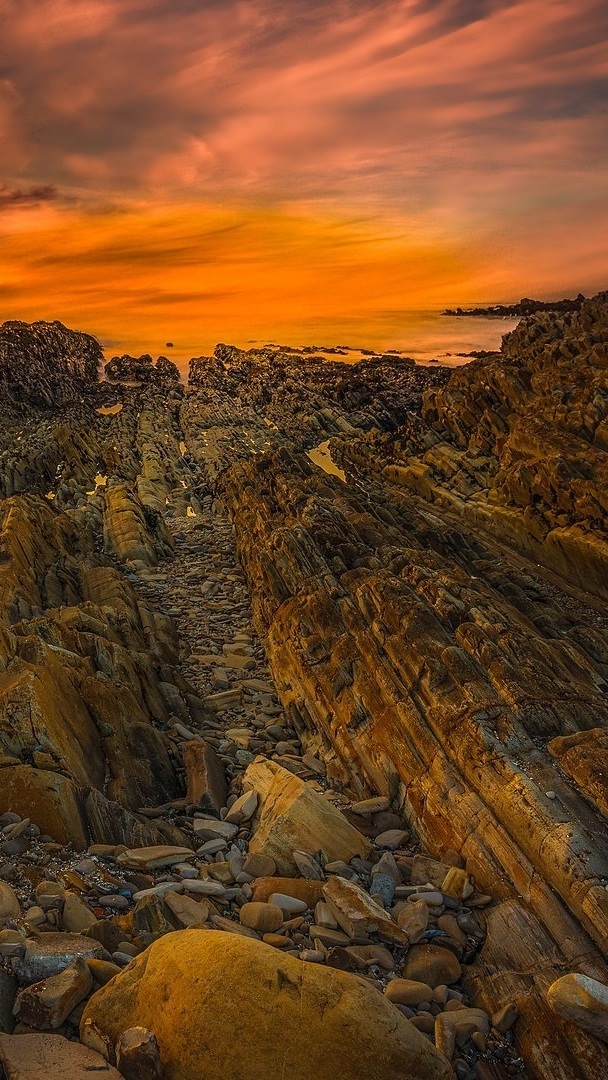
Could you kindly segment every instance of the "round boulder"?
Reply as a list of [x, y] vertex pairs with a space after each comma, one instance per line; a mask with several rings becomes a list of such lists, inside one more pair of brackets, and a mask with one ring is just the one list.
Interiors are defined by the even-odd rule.
[[88, 1001], [81, 1024], [92, 1021], [101, 1034], [115, 1043], [126, 1029], [140, 1025], [155, 1032], [166, 1080], [268, 1080], [269, 1076], [289, 1076], [291, 1080], [447, 1080], [452, 1070], [445, 1058], [369, 982], [336, 969], [303, 963], [253, 939], [204, 929], [192, 929], [164, 935]]

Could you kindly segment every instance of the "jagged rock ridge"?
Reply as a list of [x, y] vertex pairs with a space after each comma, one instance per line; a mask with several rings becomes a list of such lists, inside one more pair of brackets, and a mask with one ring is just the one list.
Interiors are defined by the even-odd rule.
[[98, 368], [103, 356], [101, 346], [91, 335], [69, 330], [59, 321], [28, 324], [17, 321], [3, 323], [0, 327], [0, 390], [17, 402], [24, 401], [35, 406], [54, 407], [65, 403], [81, 394], [84, 388], [97, 379]]

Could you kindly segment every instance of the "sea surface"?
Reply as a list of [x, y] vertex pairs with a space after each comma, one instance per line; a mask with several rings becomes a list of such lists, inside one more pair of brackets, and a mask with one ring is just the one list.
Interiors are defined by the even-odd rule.
[[126, 338], [104, 344], [105, 359], [124, 353], [138, 356], [147, 352], [153, 356], [166, 355], [186, 374], [189, 359], [195, 356], [211, 355], [216, 343], [220, 341], [245, 349], [256, 348], [269, 344], [299, 347], [315, 345], [322, 353], [327, 347], [348, 346], [351, 351], [345, 355], [327, 357], [353, 363], [360, 359], [364, 349], [380, 352], [396, 350], [423, 363], [433, 359], [452, 365], [466, 363], [469, 358], [463, 355], [474, 351], [499, 349], [502, 337], [517, 325], [519, 319], [443, 316], [439, 308], [402, 313], [385, 313], [378, 322], [346, 320], [339, 330], [319, 326], [316, 321], [269, 334], [266, 338], [242, 338], [219, 325], [212, 328], [202, 327], [199, 335], [189, 327], [186, 335], [173, 334], [165, 339]]

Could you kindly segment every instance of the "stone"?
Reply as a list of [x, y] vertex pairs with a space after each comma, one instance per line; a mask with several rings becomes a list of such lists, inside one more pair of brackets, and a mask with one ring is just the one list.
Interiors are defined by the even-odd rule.
[[331, 929], [337, 929], [338, 923], [329, 905], [325, 901], [320, 901], [315, 906], [314, 912], [315, 924], [319, 926]]
[[496, 1030], [503, 1034], [510, 1030], [513, 1026], [519, 1015], [519, 1010], [515, 1002], [505, 1004], [502, 1009], [492, 1015], [492, 1027]]
[[104, 985], [121, 970], [116, 964], [105, 960], [91, 959], [86, 961], [88, 967], [93, 977], [94, 983], [99, 986]]
[[472, 1008], [463, 1007], [452, 1011], [444, 1011], [435, 1018], [435, 1044], [448, 1060], [452, 1058], [456, 1045], [463, 1045], [475, 1032], [486, 1036], [490, 1031], [490, 1019], [483, 1010]]
[[185, 928], [203, 924], [208, 921], [211, 907], [205, 900], [197, 901], [188, 896], [180, 895], [174, 892], [170, 892], [164, 895], [164, 902], [166, 906], [179, 923]]
[[410, 1006], [413, 1005], [418, 1005], [423, 1002], [429, 1002], [432, 1000], [433, 990], [428, 984], [409, 979], [395, 978], [388, 982], [385, 991], [385, 997], [394, 1004]]
[[193, 829], [198, 839], [205, 839], [214, 840], [219, 838], [227, 842], [236, 837], [238, 830], [238, 826], [225, 820], [224, 821], [208, 818], [195, 818], [193, 821]]
[[409, 833], [405, 830], [393, 829], [380, 834], [376, 837], [374, 842], [376, 846], [391, 850], [395, 850], [403, 845], [409, 837]]
[[360, 801], [352, 804], [350, 808], [353, 813], [363, 816], [371, 816], [377, 812], [389, 810], [390, 801], [387, 797], [381, 796], [376, 797]]
[[325, 876], [319, 864], [312, 856], [305, 852], [294, 851], [292, 854], [293, 861], [303, 878], [312, 880], [325, 881]]
[[259, 941], [201, 930], [188, 930], [162, 938], [87, 1002], [82, 1024], [92, 1019], [104, 1036], [116, 1041], [124, 1030], [137, 1025], [155, 1030], [167, 1080], [224, 1080], [228, 1076], [243, 1076], [250, 1080], [266, 1080], [276, 1074], [277, 1061], [291, 1080], [418, 1080], [449, 1080], [451, 1073], [447, 1062], [369, 983], [350, 974], [313, 963], [304, 963]]
[[274, 948], [279, 948], [281, 949], [291, 947], [292, 943], [289, 937], [276, 933], [270, 932], [262, 934], [262, 941], [266, 944], [271, 946]]
[[225, 886], [221, 882], [208, 879], [185, 879], [183, 885], [186, 892], [196, 895], [215, 897], [224, 897], [226, 890]]
[[0, 932], [0, 956], [8, 957], [17, 956], [22, 956], [25, 950], [25, 930], [19, 930], [5, 929]]
[[54, 909], [61, 910], [65, 901], [65, 889], [60, 883], [52, 881], [42, 881], [37, 886], [35, 892], [36, 900], [38, 904], [44, 912]]
[[154, 846], [132, 849], [128, 849], [118, 855], [116, 860], [119, 865], [128, 867], [150, 869], [155, 869], [168, 867], [180, 862], [187, 861], [195, 858], [195, 853], [189, 848], [166, 845], [158, 845]]
[[62, 1080], [86, 1080], [91, 1077], [97, 1077], [101, 1080], [121, 1080], [121, 1074], [98, 1053], [88, 1047], [76, 1042], [69, 1041], [60, 1034], [41, 1034], [0, 1035], [0, 1063], [4, 1068], [7, 1080], [48, 1080], [52, 1077]]
[[278, 908], [283, 913], [290, 916], [298, 915], [303, 913], [309, 909], [306, 901], [300, 900], [294, 897], [280, 893], [271, 893], [269, 900], [270, 905]]
[[351, 825], [336, 808], [299, 778], [275, 763], [258, 757], [247, 769], [243, 782], [258, 793], [259, 803], [249, 847], [250, 852], [264, 854], [273, 858], [281, 875], [295, 872], [292, 852], [296, 850], [314, 854], [321, 849], [327, 860], [343, 859], [347, 861], [355, 855], [365, 857], [370, 851], [369, 841]]
[[119, 1071], [126, 1080], [162, 1080], [163, 1070], [158, 1044], [154, 1033], [148, 1029], [141, 1027], [133, 1027], [123, 1032], [120, 1036], [116, 1045], [116, 1058]]
[[429, 909], [425, 900], [421, 899], [411, 903], [405, 903], [399, 910], [397, 916], [397, 922], [400, 928], [407, 934], [412, 945], [417, 944], [423, 937], [427, 929], [429, 922]]
[[14, 1014], [18, 1022], [43, 1031], [50, 1031], [58, 1029], [76, 1006], [88, 995], [93, 986], [93, 975], [83, 959], [79, 958], [75, 962], [58, 974], [27, 987], [20, 992], [15, 1003]]
[[309, 908], [313, 909], [318, 902], [323, 899], [323, 883], [308, 879], [273, 876], [266, 878], [258, 878], [252, 884], [252, 899], [259, 902], [268, 902], [273, 894], [277, 894], [301, 901]]
[[67, 893], [62, 911], [62, 926], [64, 930], [70, 933], [86, 933], [97, 921], [91, 910], [85, 902], [76, 893]]
[[407, 934], [387, 915], [386, 911], [367, 894], [364, 889], [356, 884], [334, 876], [323, 886], [323, 895], [338, 923], [349, 937], [353, 938], [360, 934], [377, 933], [385, 940], [402, 947], [409, 947], [410, 942]]
[[84, 960], [103, 957], [104, 949], [100, 942], [83, 935], [75, 934], [49, 932], [41, 935], [37, 940], [27, 939], [24, 955], [13, 960], [13, 968], [20, 982], [27, 985], [51, 978], [64, 970], [80, 958]]
[[446, 875], [441, 885], [441, 892], [455, 897], [460, 900], [466, 898], [465, 894], [469, 895], [473, 891], [470, 887], [470, 881], [465, 870], [458, 867], [452, 867]]
[[186, 772], [187, 791], [186, 796], [188, 803], [217, 814], [225, 806], [227, 797], [227, 785], [223, 764], [213, 747], [206, 740], [189, 740], [183, 747], [183, 761]]
[[467, 942], [467, 938], [466, 934], [460, 927], [455, 917], [450, 914], [443, 914], [437, 918], [437, 927], [453, 942], [455, 942], [460, 949], [465, 949]]
[[280, 928], [284, 921], [282, 908], [273, 903], [258, 903], [252, 902], [242, 905], [239, 911], [239, 918], [241, 923], [262, 934], [272, 933]]
[[275, 861], [268, 856], [249, 853], [245, 858], [243, 866], [244, 872], [254, 878], [268, 877], [274, 875], [277, 869]]
[[254, 791], [245, 791], [230, 807], [224, 819], [227, 822], [240, 825], [251, 819], [255, 812], [258, 804], [258, 794]]
[[462, 968], [457, 958], [450, 950], [434, 945], [414, 945], [406, 957], [403, 972], [407, 979], [426, 983], [433, 988], [442, 984], [450, 985], [458, 981], [462, 974]]
[[270, 855], [255, 855], [250, 853], [245, 856], [245, 860], [243, 864], [244, 873], [254, 878], [269, 877], [276, 873], [276, 864]]
[[17, 920], [21, 917], [21, 909], [19, 901], [16, 894], [11, 886], [0, 879], [0, 928], [5, 927], [9, 922]]
[[547, 1002], [552, 1011], [563, 1019], [582, 1028], [604, 1042], [608, 1042], [608, 985], [579, 973], [570, 973], [553, 982], [547, 992]]

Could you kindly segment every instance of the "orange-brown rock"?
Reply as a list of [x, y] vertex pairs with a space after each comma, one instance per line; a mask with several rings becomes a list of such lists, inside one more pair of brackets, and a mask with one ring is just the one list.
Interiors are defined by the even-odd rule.
[[203, 930], [188, 930], [161, 938], [87, 1002], [82, 1025], [92, 1020], [100, 1032], [114, 1042], [124, 1030], [139, 1025], [155, 1031], [166, 1080], [222, 1080], [226, 1076], [265, 1080], [282, 1070], [295, 1080], [404, 1080], [447, 1080], [452, 1071], [444, 1057], [367, 981], [335, 969], [303, 963], [261, 942], [246, 937]]
[[253, 832], [249, 846], [250, 852], [267, 855], [274, 860], [280, 873], [286, 874], [297, 869], [292, 856], [294, 851], [302, 851], [312, 854], [322, 850], [327, 861], [342, 860], [348, 861], [354, 856], [365, 856], [370, 850], [369, 841], [351, 825], [338, 809], [299, 778], [268, 759], [258, 758], [246, 769], [244, 784], [258, 794], [258, 806], [253, 822]]
[[253, 896], [254, 901], [264, 903], [268, 902], [272, 894], [276, 893], [292, 897], [305, 903], [312, 909], [323, 897], [323, 890], [324, 882], [301, 878], [290, 878], [274, 876], [257, 878], [252, 884]]

